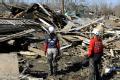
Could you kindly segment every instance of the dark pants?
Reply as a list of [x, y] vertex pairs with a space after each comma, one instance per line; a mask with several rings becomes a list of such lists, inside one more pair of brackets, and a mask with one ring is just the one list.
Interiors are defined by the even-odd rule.
[[90, 57], [90, 66], [89, 64], [90, 68], [90, 76], [89, 80], [101, 80], [99, 69], [101, 62], [101, 56], [103, 56], [99, 54], [95, 54], [91, 59]]

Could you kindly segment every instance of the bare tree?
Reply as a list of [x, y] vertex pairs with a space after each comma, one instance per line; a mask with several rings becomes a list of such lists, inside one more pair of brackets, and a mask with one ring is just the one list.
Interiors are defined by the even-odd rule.
[[92, 6], [91, 9], [92, 10], [94, 11], [96, 15], [100, 16], [103, 15], [107, 15], [105, 16], [112, 14], [113, 14], [112, 5], [112, 3], [108, 2], [110, 0], [93, 0]]
[[114, 15], [120, 17], [120, 3], [118, 6], [117, 4], [114, 8]]

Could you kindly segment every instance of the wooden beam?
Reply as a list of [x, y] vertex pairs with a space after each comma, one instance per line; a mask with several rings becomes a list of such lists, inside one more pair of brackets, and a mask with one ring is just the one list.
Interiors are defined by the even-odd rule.
[[75, 30], [79, 30], [87, 27], [91, 27], [89, 26], [100, 21], [104, 19], [104, 16], [100, 18], [87, 24], [77, 28], [75, 28], [68, 30], [69, 32]]
[[29, 47], [28, 50], [33, 52], [41, 56], [44, 56], [45, 57], [44, 51], [31, 47]]
[[18, 38], [30, 33], [36, 31], [33, 29], [28, 29], [30, 30], [25, 30], [17, 33], [15, 34], [9, 35], [5, 37], [1, 37], [0, 40], [0, 42], [3, 42], [14, 38]]

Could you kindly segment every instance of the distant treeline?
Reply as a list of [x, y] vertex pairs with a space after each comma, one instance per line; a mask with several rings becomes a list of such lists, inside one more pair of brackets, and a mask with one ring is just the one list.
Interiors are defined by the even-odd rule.
[[[68, 11], [73, 11], [77, 13], [75, 14], [80, 14], [84, 13], [83, 14], [90, 11], [90, 12], [95, 13], [93, 14], [99, 16], [102, 15], [114, 15], [120, 17], [120, 1], [118, 0], [118, 4], [116, 5], [112, 4], [114, 3], [110, 3], [106, 2], [109, 0], [91, 0], [93, 2], [88, 2], [89, 0], [64, 0], [65, 10], [64, 8], [65, 12]], [[57, 9], [61, 9], [62, 7], [62, 0], [1, 0], [1, 2], [3, 1], [9, 3], [27, 3], [25, 4], [30, 3], [28, 4], [33, 3], [37, 2], [42, 4], [46, 4], [52, 8]]]

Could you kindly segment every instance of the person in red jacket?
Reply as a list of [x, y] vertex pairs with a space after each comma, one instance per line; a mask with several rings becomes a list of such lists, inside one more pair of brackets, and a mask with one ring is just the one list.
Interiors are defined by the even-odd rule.
[[59, 41], [57, 36], [54, 32], [54, 30], [55, 30], [53, 26], [51, 26], [50, 25], [49, 30], [50, 33], [48, 37], [46, 37], [45, 42], [45, 55], [47, 55], [49, 65], [50, 75], [54, 75], [52, 74], [56, 75], [57, 69], [57, 57], [59, 56], [60, 50], [60, 46]]
[[[93, 38], [91, 38], [88, 50], [88, 56], [90, 59], [90, 67], [93, 73], [91, 75], [93, 76], [89, 79], [92, 80], [100, 80], [101, 78], [100, 79], [99, 67], [102, 55], [103, 55], [103, 45], [102, 40], [100, 36], [100, 34], [101, 34], [99, 30], [95, 28], [92, 33], [94, 34]], [[95, 77], [93, 77], [94, 74]]]

